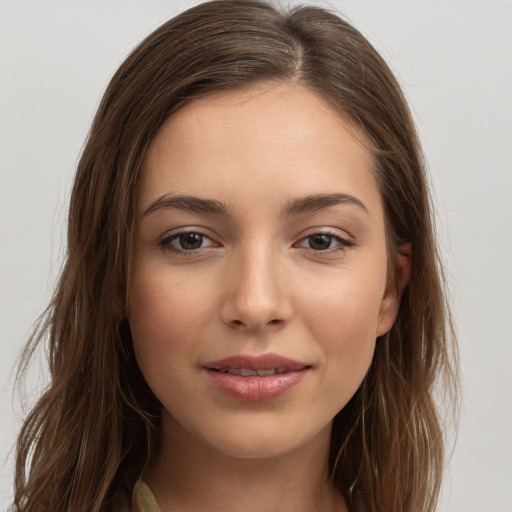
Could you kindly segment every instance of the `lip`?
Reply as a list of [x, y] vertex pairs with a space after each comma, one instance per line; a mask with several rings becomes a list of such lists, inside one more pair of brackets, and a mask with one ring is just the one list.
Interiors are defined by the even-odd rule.
[[[243, 401], [258, 402], [270, 400], [276, 398], [300, 383], [303, 378], [310, 369], [312, 365], [275, 354], [267, 354], [259, 356], [238, 355], [206, 363], [203, 368], [210, 380], [218, 390], [231, 397]], [[268, 375], [245, 376], [229, 373], [230, 369], [235, 371], [242, 369], [256, 371], [267, 371], [276, 369], [280, 372]]]

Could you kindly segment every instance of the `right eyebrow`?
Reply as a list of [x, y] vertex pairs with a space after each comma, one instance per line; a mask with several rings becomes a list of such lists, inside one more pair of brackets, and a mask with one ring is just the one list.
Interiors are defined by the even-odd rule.
[[205, 213], [219, 215], [229, 216], [230, 212], [228, 207], [225, 203], [212, 199], [208, 199], [185, 195], [171, 195], [167, 194], [162, 196], [152, 203], [144, 212], [143, 216], [147, 216], [162, 209], [176, 209], [196, 213]]

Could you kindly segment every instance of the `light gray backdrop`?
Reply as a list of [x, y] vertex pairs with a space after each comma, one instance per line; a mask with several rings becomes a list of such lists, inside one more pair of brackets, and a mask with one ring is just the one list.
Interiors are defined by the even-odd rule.
[[[344, 14], [374, 43], [399, 77], [412, 106], [432, 174], [438, 209], [439, 231], [450, 280], [455, 317], [460, 337], [464, 398], [459, 435], [439, 510], [443, 512], [512, 512], [512, 236], [512, 0], [334, 0], [329, 4]], [[76, 162], [98, 101], [111, 74], [134, 45], [160, 23], [195, 2], [163, 0], [0, 0], [0, 508], [11, 496], [12, 447], [23, 413], [17, 396], [12, 400], [12, 369], [19, 350], [48, 298], [62, 259], [68, 194]], [[28, 388], [29, 399], [37, 395], [36, 388], [45, 378], [33, 371]]]

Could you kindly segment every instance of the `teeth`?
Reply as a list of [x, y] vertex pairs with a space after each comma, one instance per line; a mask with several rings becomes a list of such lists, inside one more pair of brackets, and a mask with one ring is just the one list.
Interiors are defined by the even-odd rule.
[[257, 372], [259, 376], [266, 376], [273, 375], [277, 372], [276, 371], [275, 369], [270, 369], [268, 370], [258, 370]]
[[287, 370], [286, 368], [282, 368], [262, 370], [255, 370], [242, 368], [240, 369], [230, 368], [228, 369], [221, 369], [222, 373], [227, 373], [235, 375], [246, 376], [263, 376], [261, 377], [268, 376], [278, 374], [284, 374]]
[[243, 368], [239, 370], [241, 376], [256, 376], [257, 374], [256, 370], [244, 369]]

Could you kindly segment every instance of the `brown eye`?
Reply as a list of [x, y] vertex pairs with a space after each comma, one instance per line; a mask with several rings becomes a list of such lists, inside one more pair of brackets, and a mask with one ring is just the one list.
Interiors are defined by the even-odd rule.
[[157, 244], [165, 250], [180, 254], [184, 254], [191, 253], [197, 250], [217, 246], [209, 237], [199, 232], [189, 231], [183, 231], [164, 238]]
[[326, 250], [332, 248], [333, 242], [337, 243], [336, 237], [331, 236], [326, 234], [315, 234], [307, 238], [310, 248], [317, 251], [321, 251]]
[[349, 239], [343, 237], [329, 232], [318, 232], [305, 237], [298, 242], [296, 246], [304, 249], [308, 249], [315, 252], [321, 252], [332, 253], [340, 250], [341, 251], [352, 247], [356, 244]]
[[177, 248], [184, 250], [193, 250], [201, 248], [205, 237], [198, 233], [183, 233], [178, 235], [175, 241], [179, 247]]

